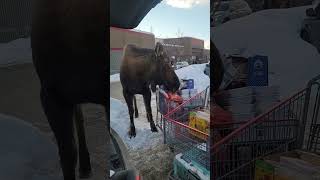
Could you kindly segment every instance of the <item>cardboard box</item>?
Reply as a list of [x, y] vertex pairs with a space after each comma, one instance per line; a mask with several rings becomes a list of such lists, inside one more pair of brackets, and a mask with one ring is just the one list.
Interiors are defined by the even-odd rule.
[[[189, 115], [189, 126], [198, 130], [205, 133], [209, 134], [210, 118], [210, 114], [209, 114], [205, 112], [198, 111], [196, 112], [191, 112]], [[198, 132], [192, 131], [194, 130], [189, 130], [190, 133], [195, 136], [201, 139], [206, 140], [207, 140], [207, 137], [204, 135]]]
[[276, 154], [268, 156], [262, 159], [256, 160], [255, 165], [255, 180], [320, 180], [320, 156], [310, 153], [302, 151], [298, 151], [294, 151]]

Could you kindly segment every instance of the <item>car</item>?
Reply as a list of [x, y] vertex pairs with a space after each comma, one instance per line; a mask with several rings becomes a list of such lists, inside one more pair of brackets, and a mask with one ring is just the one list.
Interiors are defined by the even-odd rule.
[[178, 69], [189, 66], [189, 63], [185, 61], [180, 61], [182, 62], [177, 62], [176, 65], [176, 69]]
[[210, 61], [207, 65], [206, 63], [206, 66], [204, 70], [204, 74], [208, 75], [210, 78]]
[[307, 9], [306, 12], [306, 16], [308, 17], [303, 20], [300, 32], [300, 37], [307, 42], [315, 46], [320, 53], [320, 33], [319, 35], [320, 29], [320, 0], [318, 0], [313, 2], [313, 6], [312, 7]]
[[222, 24], [230, 20], [242, 17], [248, 15], [252, 13], [252, 10], [247, 2], [243, 0], [233, 0], [231, 1], [221, 1], [219, 6], [218, 7], [218, 2], [215, 3], [215, 7], [216, 5], [217, 7], [213, 16], [212, 22], [213, 26], [217, 26]]

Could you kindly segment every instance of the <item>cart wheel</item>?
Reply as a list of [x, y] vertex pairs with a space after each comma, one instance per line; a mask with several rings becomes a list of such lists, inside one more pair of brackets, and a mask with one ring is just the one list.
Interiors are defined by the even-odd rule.
[[173, 153], [174, 152], [174, 148], [170, 146], [171, 147], [169, 147], [171, 152]]
[[181, 180], [181, 179], [174, 176], [173, 170], [172, 169], [169, 173], [168, 178], [168, 180]]

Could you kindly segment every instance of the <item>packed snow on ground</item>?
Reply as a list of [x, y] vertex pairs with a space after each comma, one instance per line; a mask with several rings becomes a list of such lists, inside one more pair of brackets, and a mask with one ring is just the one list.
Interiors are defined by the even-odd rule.
[[212, 28], [211, 35], [221, 53], [231, 53], [237, 49], [243, 51], [243, 54], [248, 56], [257, 54], [262, 55], [267, 55], [269, 58], [269, 85], [280, 85], [280, 93], [282, 97], [286, 97], [307, 85], [307, 81], [319, 74], [320, 74], [320, 55], [315, 47], [301, 39], [299, 35], [301, 24], [305, 16], [305, 11], [309, 6], [295, 8], [259, 11], [248, 16], [230, 21], [218, 27]]
[[[210, 84], [210, 77], [204, 74], [204, 70], [206, 66], [206, 63], [203, 64], [198, 64], [190, 65], [186, 67], [176, 70], [175, 71], [179, 79], [194, 79], [194, 83], [195, 89], [198, 89], [198, 93], [199, 92], [206, 89]], [[110, 76], [110, 83], [121, 81], [120, 80], [119, 74], [115, 74]]]
[[5, 66], [17, 64], [29, 63], [32, 62], [32, 53], [31, 49], [30, 38], [22, 38], [10, 42], [8, 43], [0, 43], [0, 67], [3, 66]]
[[[156, 133], [151, 132], [150, 127], [150, 125], [145, 117], [144, 119], [143, 117], [144, 121], [135, 119], [134, 124], [135, 122], [136, 132], [136, 137], [130, 139], [128, 135], [128, 133], [130, 122], [127, 106], [127, 105], [123, 103], [119, 100], [112, 98], [110, 98], [110, 112], [111, 126], [117, 133], [125, 143], [128, 147], [128, 148], [133, 150], [142, 149], [148, 149], [153, 147], [158, 144], [163, 143], [162, 137], [163, 135], [160, 131]], [[139, 115], [140, 117], [144, 116], [144, 115], [140, 113]], [[141, 111], [145, 108], [141, 108], [140, 107]]]

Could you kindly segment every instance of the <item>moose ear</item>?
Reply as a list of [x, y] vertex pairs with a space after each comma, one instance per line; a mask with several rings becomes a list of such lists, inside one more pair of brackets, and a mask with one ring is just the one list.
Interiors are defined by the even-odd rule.
[[155, 52], [156, 56], [159, 56], [163, 54], [163, 47], [161, 43], [157, 42], [155, 49]]

